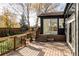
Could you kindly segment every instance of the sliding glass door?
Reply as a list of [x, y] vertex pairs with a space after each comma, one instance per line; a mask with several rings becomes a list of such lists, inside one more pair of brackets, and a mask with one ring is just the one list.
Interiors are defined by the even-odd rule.
[[57, 35], [58, 29], [57, 23], [57, 19], [55, 18], [53, 19], [44, 19], [43, 22], [43, 33], [46, 34], [50, 34]]

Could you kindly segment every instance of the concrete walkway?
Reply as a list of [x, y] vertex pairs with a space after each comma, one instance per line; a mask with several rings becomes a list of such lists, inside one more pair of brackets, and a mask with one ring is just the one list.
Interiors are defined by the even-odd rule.
[[65, 43], [59, 42], [33, 42], [31, 43], [26, 47], [16, 50], [15, 52], [13, 51], [5, 55], [10, 56], [72, 56], [72, 54], [68, 47], [67, 47]]

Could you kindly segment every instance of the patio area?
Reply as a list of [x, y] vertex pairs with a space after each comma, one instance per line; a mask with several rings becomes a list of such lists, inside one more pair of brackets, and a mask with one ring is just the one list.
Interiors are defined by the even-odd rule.
[[[12, 4], [8, 3], [10, 4], [0, 4], [5, 6], [0, 8], [3, 8], [0, 16], [1, 25], [0, 26], [0, 56], [77, 56], [78, 54], [78, 35], [79, 37], [78, 32], [78, 4], [72, 3], [59, 4], [59, 3], [54, 4], [52, 3], [43, 3], [45, 4], [37, 3], [39, 4], [25, 3], [16, 4], [10, 3]], [[7, 9], [3, 7], [7, 7], [11, 7]]]
[[70, 50], [66, 44], [65, 42], [31, 42], [33, 43], [29, 43], [29, 45], [23, 48], [20, 48], [15, 51], [13, 51], [7, 54], [4, 55], [7, 56], [72, 56], [72, 54]]

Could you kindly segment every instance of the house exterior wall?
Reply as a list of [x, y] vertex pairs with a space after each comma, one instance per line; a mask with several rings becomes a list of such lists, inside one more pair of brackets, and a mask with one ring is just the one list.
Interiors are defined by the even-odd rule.
[[[75, 31], [75, 17], [74, 19], [75, 15], [73, 13], [68, 19], [67, 17], [66, 24], [67, 31], [66, 34], [67, 42], [72, 50], [73, 50], [73, 53], [75, 53], [75, 33], [74, 35]], [[71, 26], [70, 25], [71, 23]], [[71, 28], [71, 31], [70, 29]], [[71, 33], [71, 34], [70, 35], [70, 33]]]
[[67, 15], [71, 12], [73, 13], [69, 14], [71, 15], [66, 18], [65, 19], [66, 23], [65, 24], [65, 31], [66, 37], [66, 41], [69, 47], [70, 47], [73, 54], [73, 55], [78, 56], [79, 52], [78, 54], [79, 50], [78, 49], [79, 44], [78, 46], [79, 41], [78, 38], [79, 40], [78, 34], [79, 36], [79, 30], [78, 23], [79, 25], [78, 19], [79, 21], [78, 16], [78, 4], [76, 3], [72, 3], [74, 4], [69, 4], [67, 7], [65, 14], [66, 15]]

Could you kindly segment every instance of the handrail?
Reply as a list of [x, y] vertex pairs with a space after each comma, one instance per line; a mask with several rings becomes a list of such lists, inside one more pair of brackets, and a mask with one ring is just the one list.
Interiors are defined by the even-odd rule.
[[16, 36], [17, 37], [26, 35], [31, 33], [33, 32], [25, 32], [27, 33], [20, 34], [9, 36], [4, 37], [0, 37], [0, 41], [2, 41], [9, 37], [15, 37]]
[[[7, 54], [5, 53], [12, 51], [10, 50], [15, 50], [20, 47], [25, 46], [26, 46], [26, 39], [27, 39], [29, 38], [27, 38], [28, 34], [32, 34], [34, 32], [30, 31], [26, 31], [28, 32], [22, 34], [10, 36], [5, 37], [1, 37], [0, 40], [0, 55]], [[30, 41], [31, 40], [29, 40], [29, 41]]]

